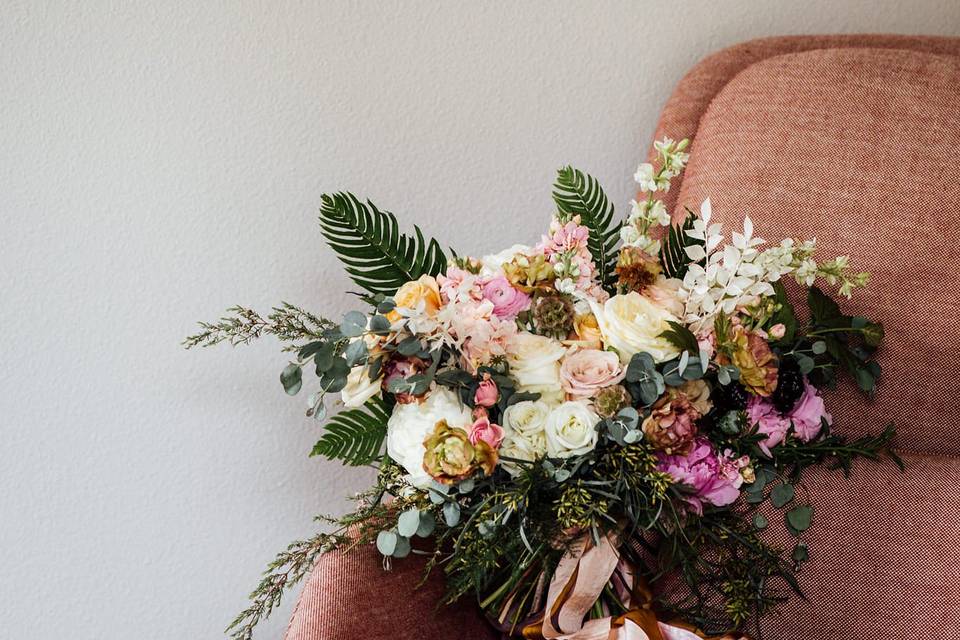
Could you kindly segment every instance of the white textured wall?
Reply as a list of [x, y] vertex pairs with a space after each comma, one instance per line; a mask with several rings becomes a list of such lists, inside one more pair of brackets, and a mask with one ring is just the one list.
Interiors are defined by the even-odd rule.
[[[0, 419], [0, 636], [11, 638], [139, 639], [214, 638], [241, 606], [265, 562], [290, 539], [311, 533], [313, 513], [344, 510], [342, 496], [366, 483], [369, 475], [305, 457], [320, 428], [302, 416], [303, 400], [284, 397], [276, 378], [285, 361], [274, 344], [185, 352], [177, 344], [197, 319], [211, 319], [237, 301], [263, 309], [287, 299], [336, 316], [346, 309], [348, 282], [323, 244], [314, 218], [321, 192], [343, 188], [365, 195], [463, 251], [483, 252], [538, 235], [551, 211], [549, 189], [555, 167], [570, 162], [598, 176], [619, 205], [630, 198], [632, 175], [672, 86], [697, 59], [723, 46], [759, 36], [815, 32], [894, 32], [956, 35], [960, 30], [960, 5], [955, 0], [771, 1], [427, 3], [117, 1], [55, 2], [5, 0], [0, 8]], [[260, 636], [280, 636], [293, 595]]]

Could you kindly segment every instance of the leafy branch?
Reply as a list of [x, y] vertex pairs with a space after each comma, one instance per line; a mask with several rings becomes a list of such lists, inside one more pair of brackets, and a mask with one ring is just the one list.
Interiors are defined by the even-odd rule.
[[402, 284], [425, 275], [437, 275], [445, 272], [447, 259], [435, 238], [427, 241], [419, 227], [414, 227], [415, 233], [413, 237], [400, 233], [396, 218], [392, 213], [381, 211], [371, 202], [363, 203], [351, 193], [338, 193], [333, 195], [325, 194], [321, 197], [320, 222], [322, 232], [329, 245], [338, 255], [355, 283], [372, 294], [393, 295]]
[[614, 222], [614, 208], [596, 179], [570, 166], [559, 169], [554, 185], [553, 198], [560, 213], [567, 217], [580, 216], [581, 223], [589, 229], [588, 247], [593, 258], [601, 284], [610, 292], [614, 291], [616, 280], [617, 247], [621, 222]]
[[348, 465], [357, 466], [368, 464], [379, 456], [386, 434], [386, 424], [390, 416], [390, 410], [385, 402], [379, 397], [374, 397], [367, 402], [364, 407], [342, 411], [333, 417], [326, 425], [324, 433], [314, 447], [310, 456], [321, 455], [331, 460], [337, 459]]
[[682, 223], [671, 226], [668, 233], [664, 238], [660, 253], [661, 263], [664, 275], [669, 278], [675, 278], [682, 279], [688, 270], [691, 260], [686, 252], [686, 248], [695, 245], [705, 245], [704, 241], [692, 238], [686, 232], [692, 230], [697, 216], [688, 209], [688, 214]]
[[182, 344], [187, 349], [199, 346], [207, 347], [226, 342], [234, 346], [246, 344], [265, 335], [274, 335], [282, 341], [291, 342], [321, 338], [325, 330], [335, 327], [334, 323], [284, 301], [279, 307], [275, 307], [266, 318], [251, 309], [240, 306], [229, 307], [227, 314], [214, 323], [200, 322], [201, 331], [186, 338]]

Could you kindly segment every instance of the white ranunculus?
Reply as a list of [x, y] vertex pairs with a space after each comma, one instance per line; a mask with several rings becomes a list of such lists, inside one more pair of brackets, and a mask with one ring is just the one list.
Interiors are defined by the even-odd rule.
[[416, 487], [423, 488], [430, 484], [431, 478], [423, 468], [423, 459], [425, 452], [424, 441], [439, 421], [444, 420], [451, 426], [468, 430], [473, 421], [469, 408], [462, 404], [455, 393], [445, 388], [440, 387], [433, 391], [423, 403], [397, 404], [387, 424], [387, 452], [390, 457], [408, 471], [407, 480]]
[[566, 353], [566, 348], [558, 341], [548, 337], [536, 335], [528, 332], [520, 332], [511, 341], [507, 357], [510, 368], [509, 373], [517, 383], [517, 389], [521, 391], [537, 392], [549, 396], [556, 396], [560, 391], [560, 362]]
[[595, 428], [600, 419], [586, 401], [567, 401], [553, 409], [547, 418], [545, 431], [548, 456], [563, 458], [584, 454], [594, 449], [598, 439], [598, 434]]
[[515, 244], [504, 250], [494, 254], [483, 256], [481, 259], [482, 270], [480, 275], [490, 276], [501, 272], [503, 264], [510, 262], [517, 254], [529, 252], [530, 248], [528, 245], [519, 244]]
[[347, 383], [341, 391], [342, 400], [344, 405], [349, 408], [354, 408], [362, 406], [370, 399], [380, 393], [381, 387], [381, 377], [374, 380], [369, 379], [368, 368], [366, 365], [360, 365], [352, 368], [347, 377]]
[[670, 328], [668, 321], [678, 322], [681, 320], [662, 306], [636, 292], [611, 297], [603, 305], [591, 301], [591, 308], [598, 322], [604, 344], [617, 350], [623, 363], [628, 363], [633, 355], [640, 352], [647, 352], [658, 362], [668, 361], [679, 355], [678, 349], [659, 335]]

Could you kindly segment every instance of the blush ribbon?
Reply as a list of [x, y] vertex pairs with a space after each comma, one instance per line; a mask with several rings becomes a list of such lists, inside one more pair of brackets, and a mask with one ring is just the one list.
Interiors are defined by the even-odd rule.
[[[614, 539], [608, 534], [596, 544], [586, 535], [573, 544], [560, 561], [548, 587], [546, 605], [542, 616], [522, 628], [522, 637], [527, 640], [705, 640], [748, 640], [745, 636], [726, 634], [719, 636], [708, 636], [688, 625], [676, 621], [669, 623], [659, 621], [651, 608], [653, 596], [644, 579], [634, 573], [628, 563], [622, 560]], [[584, 617], [594, 605], [616, 571], [622, 581], [619, 590], [623, 590], [632, 609], [623, 615], [592, 619], [584, 622]]]

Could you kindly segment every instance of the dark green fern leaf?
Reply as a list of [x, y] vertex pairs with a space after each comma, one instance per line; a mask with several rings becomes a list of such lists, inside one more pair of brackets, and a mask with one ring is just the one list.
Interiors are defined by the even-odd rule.
[[379, 458], [387, 430], [386, 425], [390, 415], [388, 408], [382, 399], [374, 397], [361, 408], [342, 410], [325, 425], [325, 432], [313, 448], [311, 456], [320, 455], [332, 460], [340, 460], [345, 464], [355, 466], [365, 465]]
[[618, 255], [617, 248], [621, 223], [614, 220], [614, 209], [596, 179], [572, 167], [568, 166], [559, 170], [553, 188], [553, 198], [560, 213], [570, 216], [579, 215], [582, 224], [589, 229], [588, 245], [596, 267], [598, 278], [604, 288], [611, 292], [615, 290], [616, 278], [615, 269]]
[[704, 246], [704, 241], [691, 238], [686, 232], [692, 229], [697, 216], [688, 209], [688, 214], [682, 223], [671, 226], [669, 231], [662, 241], [660, 256], [663, 273], [666, 277], [682, 279], [685, 275], [691, 261], [685, 250], [686, 247], [697, 245]]
[[400, 233], [397, 221], [393, 214], [379, 209], [368, 201], [365, 205], [351, 193], [338, 193], [333, 195], [325, 194], [321, 198], [320, 221], [322, 232], [328, 243], [346, 266], [346, 270], [355, 283], [372, 294], [393, 295], [401, 285], [422, 275], [437, 275], [445, 272], [447, 259], [436, 240], [427, 241], [417, 226], [413, 237]]

